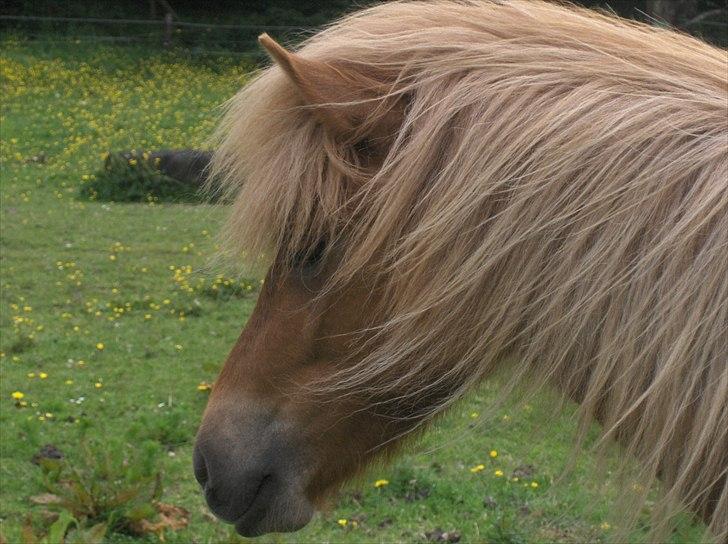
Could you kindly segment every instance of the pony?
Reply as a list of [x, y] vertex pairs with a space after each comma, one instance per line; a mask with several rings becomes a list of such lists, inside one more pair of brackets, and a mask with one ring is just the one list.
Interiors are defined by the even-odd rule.
[[221, 124], [211, 173], [234, 202], [222, 234], [227, 256], [267, 272], [255, 309], [216, 380], [197, 435], [193, 467], [211, 510], [246, 536], [301, 529], [332, 492], [374, 460], [385, 457], [468, 391], [504, 368], [510, 382], [536, 390], [551, 386], [578, 404], [581, 423], [600, 422], [603, 440], [620, 443], [626, 458], [638, 458], [646, 487], [659, 480], [663, 497], [655, 508], [655, 528], [667, 524], [679, 507], [696, 513], [720, 542], [728, 538], [728, 62], [725, 52], [686, 35], [569, 5], [532, 0], [482, 1], [387, 2], [345, 17], [290, 52], [265, 34], [259, 40], [275, 62], [230, 100]]

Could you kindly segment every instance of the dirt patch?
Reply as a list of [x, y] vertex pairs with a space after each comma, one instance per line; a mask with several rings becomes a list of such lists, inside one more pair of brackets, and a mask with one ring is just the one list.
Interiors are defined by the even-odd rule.
[[431, 542], [446, 542], [455, 543], [459, 542], [461, 538], [461, 534], [457, 531], [453, 530], [448, 531], [444, 531], [438, 527], [433, 530], [425, 533], [426, 539]]

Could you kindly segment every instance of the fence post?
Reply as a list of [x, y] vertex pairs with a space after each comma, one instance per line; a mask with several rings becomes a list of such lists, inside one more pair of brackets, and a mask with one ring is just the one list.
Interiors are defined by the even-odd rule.
[[164, 42], [163, 44], [165, 48], [170, 47], [172, 42], [173, 22], [173, 17], [171, 12], [166, 12], [164, 19]]

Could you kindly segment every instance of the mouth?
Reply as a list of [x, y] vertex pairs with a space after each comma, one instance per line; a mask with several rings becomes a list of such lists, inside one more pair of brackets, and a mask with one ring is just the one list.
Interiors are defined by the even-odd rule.
[[257, 493], [243, 514], [233, 522], [237, 533], [245, 537], [254, 537], [273, 532], [294, 532], [300, 530], [308, 524], [313, 514], [313, 509], [308, 500], [285, 493], [280, 493], [280, 488], [272, 476], [261, 481]]
[[263, 477], [260, 482], [249, 503], [240, 516], [232, 522], [237, 532], [242, 536], [250, 537], [253, 536], [258, 536], [267, 532], [264, 528], [264, 523], [270, 504], [273, 499], [275, 484], [273, 475], [268, 474]]
[[245, 537], [253, 537], [272, 532], [291, 532], [299, 530], [309, 522], [313, 514], [313, 508], [308, 500], [300, 493], [296, 492], [296, 485], [282, 478], [282, 474], [271, 472], [265, 472], [256, 479], [246, 478], [237, 480], [232, 476], [226, 479], [223, 485], [218, 478], [215, 486], [203, 456], [196, 452], [194, 460], [195, 476], [204, 491], [205, 498], [209, 508], [221, 520], [233, 524], [238, 534]]

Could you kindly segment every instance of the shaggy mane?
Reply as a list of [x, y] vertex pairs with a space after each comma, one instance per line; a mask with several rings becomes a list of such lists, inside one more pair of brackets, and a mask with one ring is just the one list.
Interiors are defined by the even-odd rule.
[[[383, 68], [390, 91], [381, 98], [407, 100], [401, 127], [378, 172], [366, 177], [350, 144], [329, 139], [278, 67], [266, 69], [231, 101], [220, 128], [221, 142], [214, 161], [214, 174], [236, 198], [226, 231], [229, 246], [249, 262], [266, 265], [276, 256], [294, 256], [321, 239], [345, 252], [338, 271], [329, 281], [328, 292], [362, 274], [382, 277], [386, 285], [386, 321], [373, 324], [377, 334], [364, 358], [324, 387], [343, 392], [369, 390], [415, 396], [447, 383], [448, 395], [429, 416], [493, 372], [506, 357], [515, 361], [512, 380], [541, 385], [549, 382], [580, 404], [583, 421], [600, 420], [606, 437], [616, 439], [643, 463], [642, 482], [664, 481], [665, 498], [656, 510], [667, 520], [675, 501], [705, 516], [717, 541], [728, 541], [728, 64], [726, 53], [691, 37], [575, 7], [535, 1], [515, 0], [504, 2], [398, 2], [379, 5], [343, 19], [305, 43], [298, 52], [305, 58]], [[369, 122], [374, 126], [387, 109], [372, 107]]]

